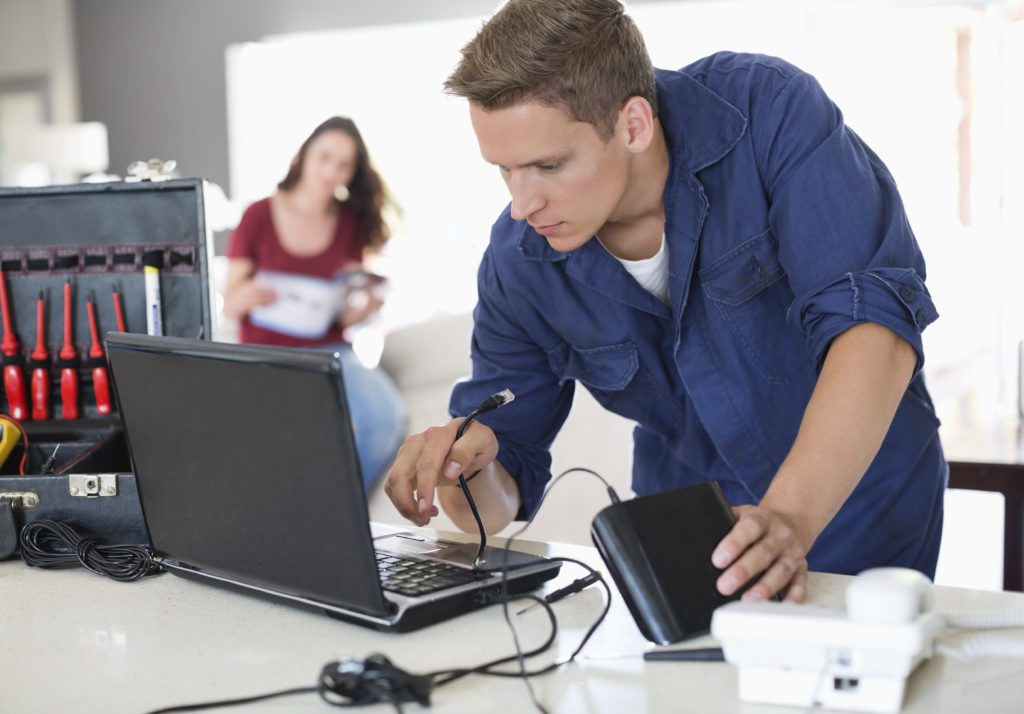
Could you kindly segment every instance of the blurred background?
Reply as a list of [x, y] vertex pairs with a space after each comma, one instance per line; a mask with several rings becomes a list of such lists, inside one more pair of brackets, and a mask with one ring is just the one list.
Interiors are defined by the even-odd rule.
[[[361, 128], [374, 160], [404, 212], [376, 269], [391, 277], [391, 294], [380, 319], [355, 337], [363, 361], [376, 362], [389, 332], [473, 309], [476, 269], [492, 220], [508, 200], [497, 172], [481, 160], [463, 102], [445, 97], [440, 90], [462, 47], [497, 6], [494, 0], [288, 0], [0, 0], [0, 185], [36, 185], [123, 176], [130, 162], [157, 157], [177, 161], [177, 173], [211, 181], [208, 223], [215, 231], [215, 251], [219, 256], [245, 205], [272, 192], [298, 145], [315, 125], [333, 113], [352, 117]], [[629, 6], [657, 66], [677, 68], [719, 49], [776, 54], [813, 73], [845, 113], [846, 120], [886, 162], [897, 180], [928, 263], [928, 284], [942, 318], [925, 332], [928, 378], [952, 457], [969, 460], [998, 449], [1019, 459], [1021, 340], [1024, 336], [1024, 31], [1024, 0], [838, 0], [657, 2], [634, 0]], [[979, 587], [999, 587], [1002, 551], [1002, 495], [963, 490], [949, 500], [949, 527], [957, 531], [940, 564], [940, 579]], [[231, 324], [221, 324], [221, 335], [230, 338]]]

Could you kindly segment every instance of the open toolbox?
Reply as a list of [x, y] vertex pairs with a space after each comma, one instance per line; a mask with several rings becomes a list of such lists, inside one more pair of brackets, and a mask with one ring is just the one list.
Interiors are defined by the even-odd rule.
[[[82, 511], [85, 526], [100, 533], [108, 529], [103, 514], [113, 508], [126, 525], [145, 533], [137, 503], [128, 452], [111, 386], [104, 397], [105, 351], [99, 352], [104, 334], [114, 331], [147, 332], [147, 311], [162, 322], [162, 335], [209, 339], [211, 331], [211, 282], [212, 240], [204, 221], [203, 183], [199, 178], [158, 182], [114, 183], [0, 189], [0, 264], [6, 307], [0, 353], [4, 376], [0, 399], [0, 413], [17, 419], [25, 432], [10, 449], [11, 433], [0, 435], [0, 452], [9, 449], [0, 466], [0, 501], [10, 500], [15, 523]], [[145, 265], [150, 267], [148, 295]], [[76, 382], [75, 394], [67, 384]]]

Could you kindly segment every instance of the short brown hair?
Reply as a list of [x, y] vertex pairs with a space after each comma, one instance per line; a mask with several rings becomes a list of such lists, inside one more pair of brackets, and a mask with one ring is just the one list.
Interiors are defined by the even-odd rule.
[[460, 63], [444, 85], [448, 93], [465, 98], [488, 111], [506, 108], [528, 99], [565, 110], [574, 119], [592, 124], [603, 138], [608, 139], [613, 132], [618, 113], [627, 99], [636, 95], [648, 101], [657, 116], [657, 100], [653, 67], [641, 34], [618, 0], [509, 0], [463, 49]]

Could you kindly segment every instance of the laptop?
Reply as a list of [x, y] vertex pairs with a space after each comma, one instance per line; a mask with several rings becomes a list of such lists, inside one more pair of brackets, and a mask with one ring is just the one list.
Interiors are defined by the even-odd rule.
[[310, 609], [348, 621], [385, 630], [408, 631], [496, 602], [504, 568], [510, 593], [534, 589], [557, 574], [560, 563], [520, 552], [488, 548], [483, 567], [473, 568], [477, 545], [436, 538], [417, 530], [372, 529], [347, 405], [340, 357], [329, 352], [215, 343], [190, 339], [111, 333], [106, 340], [112, 377], [151, 544], [161, 565], [176, 575]]

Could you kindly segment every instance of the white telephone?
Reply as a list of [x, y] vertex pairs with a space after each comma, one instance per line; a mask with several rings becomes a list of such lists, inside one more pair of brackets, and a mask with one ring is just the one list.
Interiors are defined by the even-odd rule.
[[738, 667], [740, 700], [807, 707], [817, 705], [844, 710], [887, 713], [901, 709], [906, 680], [920, 662], [937, 652], [963, 660], [986, 654], [1024, 657], [1024, 640], [986, 640], [984, 635], [970, 638], [951, 648], [936, 641], [948, 627], [967, 629], [1024, 626], [1024, 612], [941, 614], [930, 612], [934, 598], [932, 583], [918, 571], [900, 568], [869, 569], [855, 578], [846, 590], [846, 609], [780, 602], [730, 603], [719, 608], [712, 617], [711, 632], [721, 642], [726, 660]]

